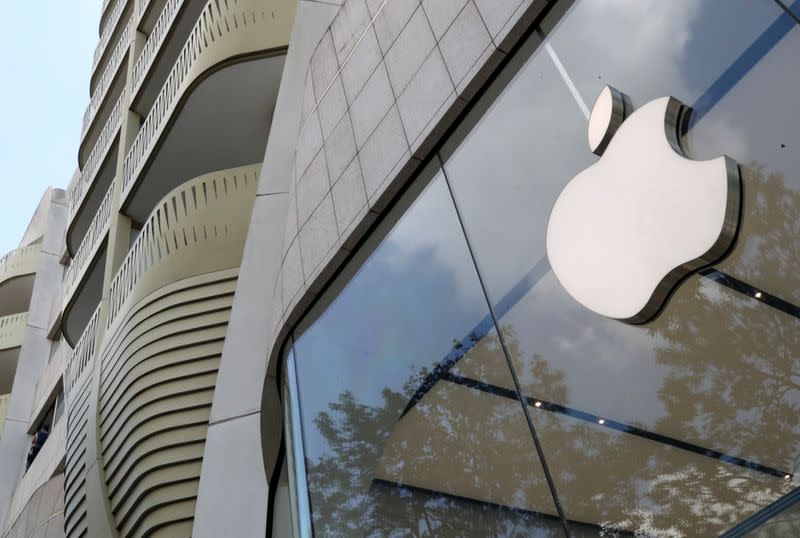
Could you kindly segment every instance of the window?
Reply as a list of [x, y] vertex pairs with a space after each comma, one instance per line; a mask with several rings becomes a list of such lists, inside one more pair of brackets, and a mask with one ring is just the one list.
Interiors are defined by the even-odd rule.
[[[800, 153], [790, 150], [800, 139], [795, 100], [800, 84], [796, 61], [800, 28], [777, 3], [766, 0], [694, 0], [623, 2], [582, 0], [537, 28], [461, 124], [295, 330], [287, 349], [287, 418], [290, 492], [299, 536], [380, 535], [525, 536], [600, 535], [675, 536], [792, 530], [794, 507], [770, 521], [769, 517], [794, 504], [800, 430], [795, 364], [800, 356], [800, 273], [796, 269], [800, 255]], [[637, 327], [598, 316], [569, 298], [550, 270], [544, 247], [547, 219], [555, 198], [570, 179], [597, 160], [585, 142], [588, 109], [605, 83], [626, 92], [637, 107], [656, 97], [672, 95], [695, 109], [683, 143], [695, 160], [727, 154], [740, 163], [744, 197], [738, 241], [728, 258], [684, 281], [655, 320]]]

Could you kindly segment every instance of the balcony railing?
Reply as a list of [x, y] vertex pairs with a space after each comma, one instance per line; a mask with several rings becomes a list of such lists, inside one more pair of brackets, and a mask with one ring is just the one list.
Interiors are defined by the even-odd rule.
[[[266, 19], [267, 14], [259, 8], [257, 10], [255, 0], [210, 0], [201, 13], [164, 84], [139, 131], [124, 161], [123, 173], [124, 179], [123, 199], [126, 199], [151, 150], [156, 143], [179, 99], [194, 76], [200, 75], [199, 71], [237, 53], [244, 53], [248, 49], [257, 50], [269, 36], [256, 30], [260, 19]], [[253, 42], [237, 43], [233, 46], [222, 44], [230, 33], [252, 30]], [[205, 58], [202, 65], [196, 66], [206, 50], [217, 44], [218, 58], [213, 54]]]
[[41, 249], [40, 243], [28, 246], [19, 248], [12, 251], [0, 258], [0, 284], [9, 279], [19, 276], [35, 273], [37, 268], [38, 256]]
[[116, 0], [116, 4], [100, 37], [99, 42], [95, 50], [94, 55], [92, 70], [93, 73], [97, 67], [112, 36], [121, 16], [124, 11], [127, 4], [127, 0]]
[[[242, 246], [247, 233], [250, 212], [261, 167], [261, 163], [204, 175], [189, 181], [174, 190], [161, 200], [146, 222], [114, 278], [110, 287], [108, 323], [110, 327], [142, 275], [166, 256], [211, 240], [220, 240], [231, 246], [241, 241]], [[226, 253], [209, 251], [208, 256], [217, 257], [216, 263], [226, 264]], [[236, 258], [230, 266], [237, 266], [241, 260], [239, 251]]]
[[122, 114], [125, 109], [127, 93], [123, 92], [113, 109], [106, 124], [103, 129], [79, 177], [68, 194], [69, 198], [69, 217], [71, 221], [79, 207], [110, 149], [122, 122]]
[[[132, 76], [132, 95], [136, 95], [143, 80], [145, 74], [151, 67], [157, 52], [160, 49], [165, 38], [185, 0], [167, 0], [165, 5], [133, 69]], [[140, 15], [143, 13], [142, 6], [146, 6], [147, 2], [140, 3]]]
[[94, 256], [102, 239], [105, 237], [110, 219], [114, 184], [112, 183], [103, 199], [75, 256], [64, 275], [62, 286], [67, 290], [64, 295], [65, 305], [70, 300]]
[[29, 431], [35, 428], [36, 424], [41, 417], [45, 414], [48, 403], [52, 403], [52, 397], [56, 393], [56, 389], [63, 381], [64, 366], [67, 353], [71, 354], [71, 350], [63, 339], [62, 340], [53, 344], [57, 346], [55, 351], [51, 356], [49, 361], [44, 371], [37, 382], [34, 397], [35, 404], [31, 416], [29, 423]]
[[129, 50], [132, 33], [134, 28], [133, 24], [128, 24], [113, 53], [111, 60], [107, 66], [95, 90], [84, 114], [83, 119], [81, 138], [85, 137], [97, 113], [105, 99], [107, 93], [122, 62]]
[[144, 14], [147, 10], [152, 0], [140, 0], [139, 6], [139, 10], [137, 16], [138, 17], [140, 21]]
[[93, 363], [95, 352], [95, 339], [100, 307], [98, 306], [77, 343], [68, 359], [64, 371], [64, 394], [68, 395], [72, 388], [89, 365]]
[[25, 327], [27, 326], [28, 312], [13, 314], [8, 316], [0, 317], [0, 350], [5, 350], [17, 348], [21, 346]]

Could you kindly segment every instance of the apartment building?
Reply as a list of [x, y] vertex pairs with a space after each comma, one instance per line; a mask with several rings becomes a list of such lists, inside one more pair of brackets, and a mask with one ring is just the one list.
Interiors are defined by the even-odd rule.
[[0, 537], [616, 536], [796, 536], [799, 521], [800, 394], [796, 364], [800, 357], [800, 113], [795, 105], [800, 89], [800, 1], [763, 0], [105, 0], [75, 174], [65, 189], [47, 190], [19, 246], [0, 261]]

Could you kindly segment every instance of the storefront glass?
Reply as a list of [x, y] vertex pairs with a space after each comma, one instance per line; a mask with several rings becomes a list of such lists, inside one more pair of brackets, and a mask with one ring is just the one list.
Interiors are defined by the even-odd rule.
[[[708, 536], [774, 528], [793, 535], [792, 501], [800, 455], [800, 371], [800, 241], [800, 116], [794, 103], [800, 92], [800, 27], [774, 0], [629, 1], [582, 0], [548, 18], [527, 40], [411, 188], [295, 332], [294, 353], [312, 519], [317, 536], [353, 535], [519, 536], [560, 534], [557, 505], [572, 535]], [[739, 236], [729, 257], [681, 283], [654, 321], [632, 326], [592, 313], [568, 295], [550, 270], [545, 249], [547, 218], [557, 196], [570, 179], [599, 159], [587, 149], [586, 123], [593, 101], [605, 83], [627, 94], [636, 107], [669, 94], [695, 109], [681, 145], [697, 161], [726, 154], [740, 163], [743, 197]], [[760, 518], [770, 506], [781, 515], [765, 524]]]

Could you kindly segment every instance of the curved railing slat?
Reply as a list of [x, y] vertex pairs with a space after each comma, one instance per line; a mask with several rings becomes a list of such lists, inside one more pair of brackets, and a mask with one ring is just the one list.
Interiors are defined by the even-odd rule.
[[[138, 175], [166, 125], [182, 94], [200, 72], [227, 57], [242, 53], [258, 51], [266, 47], [265, 43], [272, 39], [268, 32], [261, 31], [260, 24], [267, 21], [268, 14], [264, 12], [255, 0], [209, 0], [200, 15], [130, 148], [123, 164], [123, 201], [127, 198]], [[251, 33], [240, 42], [226, 41], [229, 35], [246, 31]], [[205, 56], [204, 52], [216, 45], [216, 53]], [[202, 63], [198, 61], [201, 57], [205, 58]]]
[[4, 350], [16, 348], [21, 346], [24, 330], [27, 324], [28, 312], [24, 312], [2, 317], [0, 317], [0, 350]]
[[[136, 95], [143, 80], [145, 73], [150, 69], [156, 56], [157, 51], [161, 48], [165, 38], [185, 0], [167, 0], [167, 1], [141, 53], [134, 66], [132, 73], [132, 95]], [[141, 6], [148, 4], [144, 1], [140, 6], [140, 14], [143, 13]]]
[[99, 244], [106, 234], [110, 220], [113, 190], [113, 182], [105, 195], [73, 260], [66, 270], [62, 282], [62, 287], [67, 290], [64, 294], [64, 307], [70, 301], [83, 275], [94, 256]]
[[107, 47], [122, 14], [129, 0], [116, 0], [116, 4], [113, 9], [109, 17], [94, 53], [92, 69], [92, 72], [94, 72]]
[[40, 243], [16, 249], [4, 255], [0, 260], [0, 284], [9, 279], [19, 276], [35, 273], [37, 268], [38, 256], [41, 249]]
[[261, 167], [261, 163], [204, 175], [187, 182], [172, 191], [156, 205], [155, 209], [146, 222], [115, 276], [110, 287], [108, 323], [110, 327], [139, 280], [151, 267], [167, 256], [209, 240], [224, 237], [226, 241], [244, 241], [249, 223], [250, 209], [253, 201]]
[[118, 100], [91, 153], [78, 179], [68, 193], [69, 211], [69, 219], [72, 220], [81, 204], [112, 145], [121, 124], [126, 104], [126, 94], [124, 91]]
[[105, 99], [107, 93], [123, 60], [129, 51], [134, 25], [129, 23], [120, 39], [108, 64], [95, 90], [84, 114], [83, 119], [81, 135], [81, 140], [85, 137], [94, 120], [97, 113]]
[[99, 313], [100, 309], [98, 306], [68, 359], [64, 371], [64, 392], [67, 396], [81, 375], [93, 361], [95, 353], [95, 339]]

